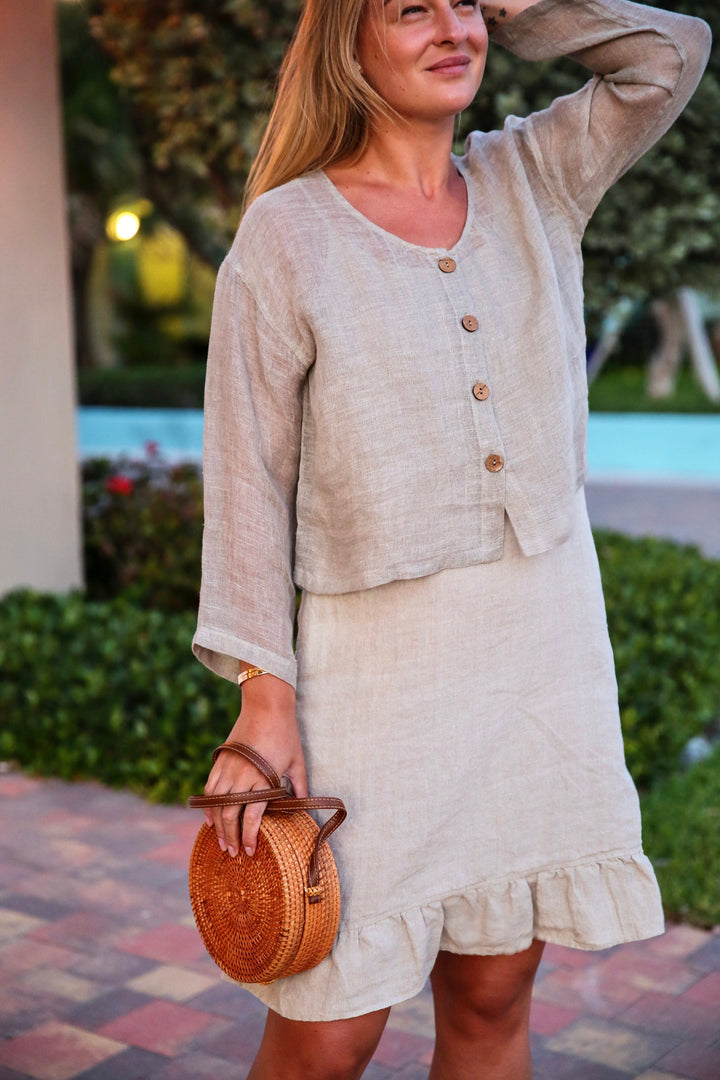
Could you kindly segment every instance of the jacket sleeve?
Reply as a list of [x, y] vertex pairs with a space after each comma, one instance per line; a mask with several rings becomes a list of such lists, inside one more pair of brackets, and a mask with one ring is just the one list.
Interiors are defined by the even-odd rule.
[[206, 379], [203, 464], [205, 518], [198, 622], [192, 645], [195, 656], [216, 673], [233, 681], [238, 675], [238, 659], [263, 668], [295, 686], [296, 675], [293, 640], [295, 597], [292, 566], [295, 529], [295, 504], [300, 446], [303, 386], [307, 365], [302, 349], [271, 310], [257, 298], [229, 257], [219, 271], [215, 294]]
[[702, 20], [623, 0], [544, 0], [524, 10], [494, 34], [492, 39], [523, 59], [538, 60], [568, 56], [593, 72], [593, 77], [579, 92], [556, 99], [550, 107], [521, 121], [511, 117], [508, 126], [532, 159], [552, 197], [572, 213], [579, 227], [583, 230], [605, 191], [672, 125], [694, 92], [707, 62], [711, 41], [710, 28]]

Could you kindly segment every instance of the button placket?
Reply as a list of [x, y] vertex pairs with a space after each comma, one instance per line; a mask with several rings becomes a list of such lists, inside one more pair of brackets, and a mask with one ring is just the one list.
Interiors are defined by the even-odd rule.
[[[448, 295], [456, 311], [466, 305], [465, 312], [460, 318], [460, 325], [465, 332], [462, 336], [461, 351], [466, 371], [474, 367], [477, 375], [477, 359], [472, 358], [479, 345], [480, 351], [479, 356], [484, 359], [484, 352], [482, 331], [474, 337], [480, 328], [480, 319], [472, 311], [474, 298], [469, 292], [462, 273], [455, 273], [458, 268], [456, 260], [447, 256], [438, 259], [437, 266], [446, 278]], [[493, 445], [502, 449], [502, 441], [491, 401], [482, 409], [474, 407], [473, 412], [479, 459], [478, 464], [485, 475], [502, 473], [505, 466], [505, 459], [500, 453], [487, 451]], [[470, 385], [475, 402], [486, 402], [490, 397], [490, 386], [481, 379]], [[471, 339], [474, 347], [470, 346]]]

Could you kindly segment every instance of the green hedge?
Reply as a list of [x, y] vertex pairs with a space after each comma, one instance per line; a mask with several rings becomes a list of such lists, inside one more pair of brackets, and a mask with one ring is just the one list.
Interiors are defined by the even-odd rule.
[[[195, 786], [202, 778], [209, 749], [224, 735], [227, 721], [239, 703], [236, 690], [203, 669], [189, 652], [195, 611], [172, 612], [143, 601], [141, 574], [131, 584], [132, 604], [123, 595], [98, 603], [77, 594], [62, 598], [22, 592], [0, 601], [0, 755], [40, 771], [68, 777], [93, 775], [109, 783], [134, 786], [159, 799], [184, 795], [191, 775]], [[656, 540], [635, 540], [600, 532], [598, 542], [619, 683], [621, 711], [628, 767], [642, 789], [677, 768], [680, 751], [690, 737], [706, 730], [718, 715], [720, 698], [720, 565], [691, 549]], [[156, 595], [153, 561], [147, 595]]]
[[643, 787], [676, 769], [680, 751], [689, 738], [706, 730], [720, 714], [720, 562], [702, 557], [696, 549], [657, 539], [636, 539], [597, 530], [595, 537], [601, 566], [610, 632], [614, 650], [627, 763], [636, 782]]
[[645, 850], [655, 866], [668, 918], [710, 927], [720, 924], [720, 805], [718, 797], [720, 790], [720, 745], [711, 756], [688, 771], [678, 773], [659, 784], [643, 799], [643, 830]]
[[0, 758], [14, 760], [38, 773], [69, 778], [91, 777], [111, 785], [129, 787], [160, 801], [182, 801], [190, 794], [203, 792], [212, 749], [223, 740], [237, 715], [239, 698], [238, 688], [208, 672], [189, 652], [195, 619], [189, 614], [168, 614], [140, 609], [121, 598], [104, 603], [89, 602], [77, 593], [59, 597], [23, 591], [7, 595], [0, 605]]
[[[205, 363], [170, 366], [133, 366], [110, 369], [81, 369], [78, 373], [78, 393], [80, 405], [118, 407], [203, 408]], [[644, 367], [609, 364], [590, 387], [590, 407], [593, 412], [668, 412], [715, 413], [720, 411], [720, 404], [707, 398], [687, 367], [680, 371], [675, 393], [668, 399], [659, 400], [648, 398], [645, 391], [646, 373]]]
[[81, 405], [117, 407], [154, 407], [203, 408], [205, 363], [196, 363], [168, 366], [140, 366], [109, 369], [81, 369], [78, 373], [78, 397]]
[[[118, 407], [203, 408], [205, 364], [187, 364], [174, 366], [130, 367], [111, 369], [85, 369], [78, 372], [78, 393], [80, 405]], [[684, 368], [679, 375], [676, 391], [670, 398], [661, 400], [648, 398], [645, 391], [645, 369], [631, 366], [619, 367], [611, 365], [599, 375], [590, 388], [590, 407], [593, 412], [669, 412], [714, 413], [720, 411], [720, 404], [711, 401], [705, 396], [691, 372]]]

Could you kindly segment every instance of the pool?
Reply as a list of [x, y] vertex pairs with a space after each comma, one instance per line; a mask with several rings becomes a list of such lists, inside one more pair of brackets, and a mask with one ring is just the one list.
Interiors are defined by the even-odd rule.
[[626, 481], [677, 482], [720, 485], [720, 415], [682, 414], [631, 414], [596, 413], [590, 415], [588, 437], [588, 454], [590, 478], [597, 481]]
[[[590, 479], [599, 482], [642, 482], [720, 485], [720, 415], [654, 414], [621, 414], [597, 413], [590, 415], [588, 449]], [[86, 407], [77, 410], [78, 442], [81, 456], [143, 456], [147, 441], [156, 442], [163, 456], [170, 460], [200, 460], [202, 452], [203, 411], [192, 409], [159, 409]]]

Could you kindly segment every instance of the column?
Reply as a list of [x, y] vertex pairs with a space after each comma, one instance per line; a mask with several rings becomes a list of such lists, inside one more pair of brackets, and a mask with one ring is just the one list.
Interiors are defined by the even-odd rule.
[[78, 472], [74, 414], [75, 397], [68, 242], [65, 211], [59, 89], [53, 0], [1, 0], [0, 9], [0, 215], [2, 242], [0, 246], [0, 594], [19, 586], [62, 592], [82, 581]]

